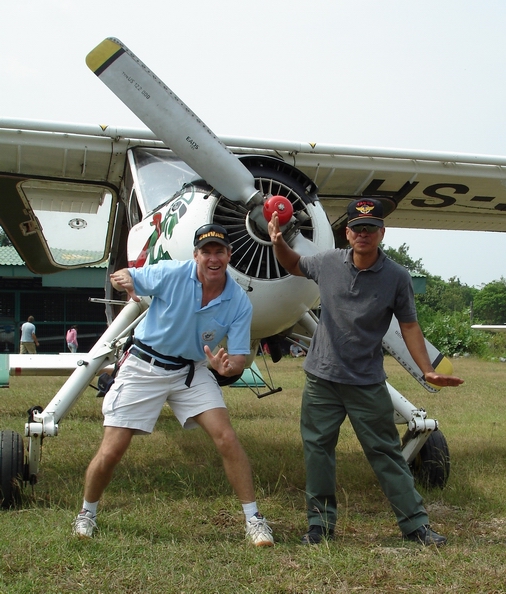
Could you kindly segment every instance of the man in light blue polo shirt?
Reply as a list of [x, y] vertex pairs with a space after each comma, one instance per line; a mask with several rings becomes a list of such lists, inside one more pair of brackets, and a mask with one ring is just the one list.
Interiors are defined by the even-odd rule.
[[[169, 403], [176, 417], [186, 430], [201, 426], [210, 436], [222, 457], [227, 477], [243, 507], [246, 521], [246, 538], [256, 546], [273, 546], [271, 528], [257, 509], [250, 463], [232, 427], [219, 385], [208, 365], [220, 376], [232, 378], [242, 374], [250, 348], [251, 304], [245, 292], [232, 278], [226, 269], [231, 257], [231, 244], [226, 230], [219, 225], [209, 224], [197, 229], [194, 239], [194, 259], [189, 261], [162, 261], [149, 266], [119, 270], [111, 275], [111, 281], [116, 290], [126, 290], [132, 299], [139, 300], [138, 295], [151, 296], [152, 300], [146, 316], [136, 328], [134, 343], [103, 403], [104, 424], [105, 428], [102, 444], [86, 472], [83, 508], [74, 522], [74, 533], [81, 537], [91, 537], [96, 527], [96, 513], [100, 497], [110, 481], [114, 470], [129, 446], [133, 435], [151, 433], [165, 402]], [[228, 349], [221, 348], [212, 353], [226, 336]]]

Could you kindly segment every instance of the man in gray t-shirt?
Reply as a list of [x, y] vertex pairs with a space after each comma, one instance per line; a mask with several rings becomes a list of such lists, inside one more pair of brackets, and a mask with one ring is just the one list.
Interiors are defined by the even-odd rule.
[[302, 544], [316, 544], [333, 536], [337, 515], [335, 450], [341, 424], [348, 416], [363, 449], [391, 505], [404, 538], [426, 545], [444, 545], [446, 538], [431, 530], [421, 496], [415, 489], [413, 477], [401, 451], [399, 436], [394, 420], [394, 408], [386, 385], [383, 364], [382, 340], [389, 327], [393, 314], [398, 318], [403, 338], [411, 355], [429, 382], [438, 386], [457, 386], [463, 382], [457, 377], [439, 374], [433, 369], [417, 319], [410, 275], [405, 269], [388, 258], [379, 247], [385, 233], [382, 203], [377, 199], [363, 198], [349, 203], [346, 236], [351, 248], [346, 250], [337, 249], [302, 257], [288, 246], [280, 232], [278, 216], [275, 212], [269, 224], [269, 231], [275, 254], [281, 265], [292, 275], [303, 276], [317, 282], [320, 291], [321, 316], [304, 364], [306, 375], [301, 412], [301, 428], [306, 470], [306, 498], [309, 530], [302, 538]]

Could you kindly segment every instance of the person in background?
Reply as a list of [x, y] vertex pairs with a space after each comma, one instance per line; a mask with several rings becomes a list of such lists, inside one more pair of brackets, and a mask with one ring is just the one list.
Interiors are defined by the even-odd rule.
[[39, 344], [36, 334], [36, 328], [34, 324], [34, 316], [29, 316], [26, 321], [21, 327], [20, 354], [36, 354], [36, 348]]
[[[146, 316], [135, 329], [134, 342], [103, 402], [104, 424], [105, 428], [102, 442], [86, 473], [83, 506], [74, 523], [73, 532], [80, 537], [91, 537], [96, 527], [96, 516], [99, 499], [112, 478], [114, 469], [129, 446], [133, 435], [151, 433], [165, 402], [169, 404], [184, 429], [202, 428], [210, 437], [222, 457], [226, 475], [242, 505], [246, 523], [246, 539], [255, 546], [273, 546], [274, 540], [266, 519], [258, 512], [250, 463], [231, 424], [220, 386], [207, 364], [220, 376], [231, 378], [242, 374], [250, 348], [250, 328], [252, 316], [252, 306], [245, 291], [234, 281], [227, 269], [231, 256], [231, 244], [226, 230], [219, 225], [207, 224], [195, 232], [193, 259], [187, 261], [163, 260], [153, 265], [119, 270], [110, 276], [114, 289], [127, 291], [132, 300], [140, 301], [138, 295], [153, 297]], [[227, 350], [221, 348], [212, 353], [227, 336]]]
[[379, 247], [385, 233], [383, 207], [378, 199], [362, 198], [349, 203], [346, 236], [351, 248], [327, 250], [311, 256], [301, 256], [286, 243], [280, 230], [277, 213], [273, 214], [268, 227], [276, 258], [290, 274], [312, 279], [319, 285], [321, 304], [321, 316], [304, 363], [306, 378], [301, 405], [301, 430], [306, 470], [306, 498], [309, 529], [302, 537], [302, 544], [317, 544], [333, 537], [337, 516], [335, 451], [341, 425], [348, 416], [363, 449], [395, 514], [404, 539], [427, 545], [442, 546], [447, 539], [432, 530], [420, 495], [415, 489], [413, 476], [402, 454], [398, 430], [395, 425], [393, 404], [387, 387], [383, 361], [382, 340], [388, 329], [393, 315], [398, 319], [403, 338], [411, 355], [429, 383], [438, 386], [458, 386], [464, 382], [460, 378], [439, 374], [433, 369], [417, 319], [411, 276], [407, 270], [387, 257]]
[[66, 340], [68, 348], [71, 353], [76, 353], [77, 351], [78, 346], [77, 333], [77, 327], [73, 324], [70, 329], [67, 332], [66, 336]]
[[290, 354], [291, 356], [296, 358], [303, 357], [307, 354], [306, 353], [302, 347], [297, 343], [292, 343], [290, 346]]

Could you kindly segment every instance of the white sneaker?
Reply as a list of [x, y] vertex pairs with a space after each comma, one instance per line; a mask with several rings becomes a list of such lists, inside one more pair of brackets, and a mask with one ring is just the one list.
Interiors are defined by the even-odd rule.
[[269, 527], [265, 518], [257, 512], [257, 513], [248, 520], [246, 524], [246, 537], [250, 542], [256, 546], [274, 546], [274, 541], [271, 528]]
[[97, 530], [96, 517], [92, 513], [86, 510], [82, 510], [75, 519], [73, 523], [73, 534], [81, 538], [91, 538], [96, 528]]

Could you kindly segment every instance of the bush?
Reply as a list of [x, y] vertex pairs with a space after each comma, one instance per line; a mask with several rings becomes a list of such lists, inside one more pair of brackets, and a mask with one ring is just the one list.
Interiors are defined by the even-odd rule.
[[457, 354], [461, 355], [467, 353], [483, 356], [487, 354], [490, 349], [489, 338], [486, 333], [477, 331], [471, 328], [471, 324], [469, 311], [460, 311], [449, 313], [437, 312], [432, 315], [422, 307], [420, 322], [425, 337], [445, 355], [450, 356]]
[[501, 357], [506, 358], [506, 332], [492, 333], [487, 332], [482, 334], [487, 334], [486, 340], [487, 340], [488, 346], [487, 357]]

